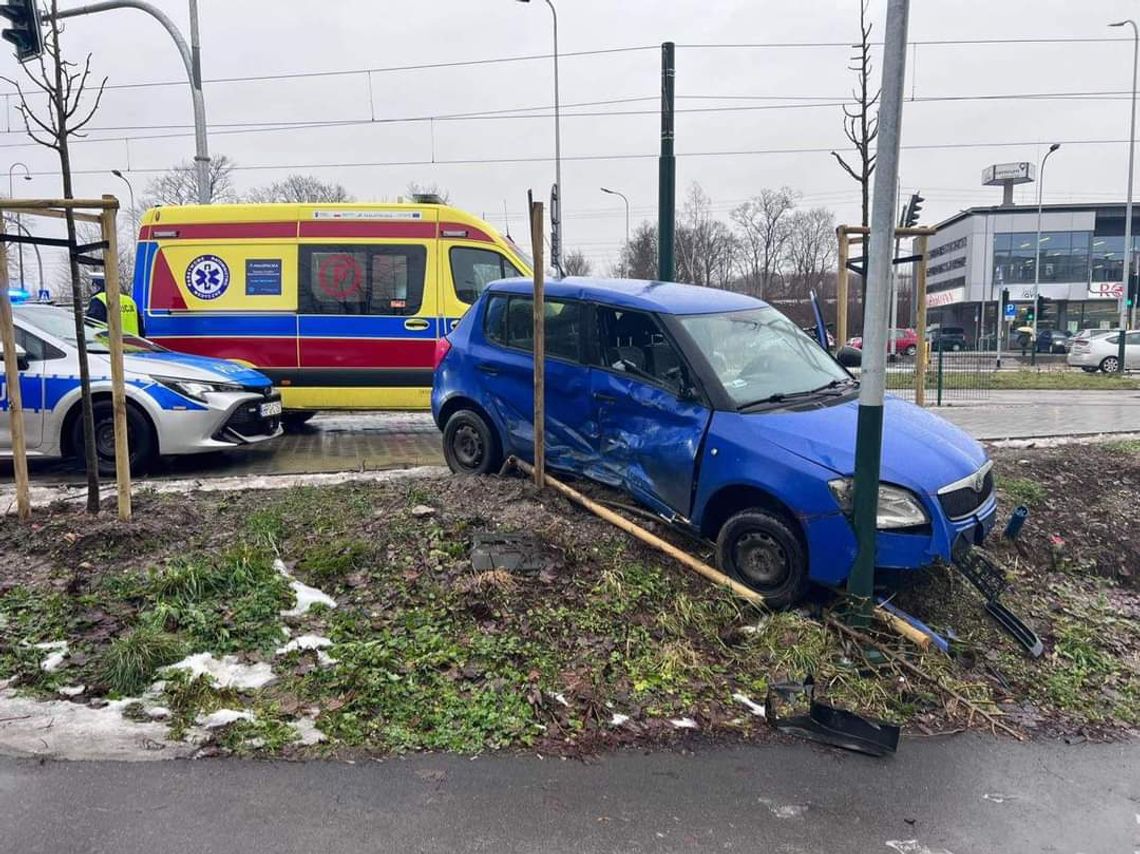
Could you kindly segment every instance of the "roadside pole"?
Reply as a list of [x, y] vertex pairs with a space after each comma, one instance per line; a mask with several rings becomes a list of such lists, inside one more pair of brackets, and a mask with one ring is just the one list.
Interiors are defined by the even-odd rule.
[[[103, 238], [108, 244], [104, 252], [104, 266], [111, 373], [118, 517], [122, 522], [130, 521], [132, 512], [131, 503], [131, 480], [126, 409], [125, 381], [123, 357], [122, 324], [116, 219], [117, 207], [110, 207], [103, 210], [100, 215]], [[114, 196], [104, 195], [103, 200], [119, 204]]]
[[[12, 311], [9, 295], [7, 241], [0, 239], [0, 342], [3, 346], [7, 406], [9, 417], [14, 474], [16, 486], [18, 517], [22, 520], [29, 519], [31, 512], [26, 447], [19, 368], [16, 350]], [[0, 238], [4, 235], [4, 219], [0, 215]]]
[[845, 226], [840, 225], [837, 229], [838, 247], [838, 261], [836, 299], [836, 350], [846, 344], [848, 323], [849, 272], [847, 267], [849, 256], [849, 238]]
[[905, 72], [909, 0], [888, 0], [885, 29], [877, 162], [875, 173], [870, 237], [866, 254], [866, 296], [863, 336], [863, 367], [859, 397], [853, 502], [855, 531], [858, 547], [857, 559], [848, 579], [848, 591], [855, 602], [857, 624], [869, 622], [872, 607], [876, 557], [877, 509], [881, 461], [889, 287], [893, 260], [892, 254]]
[[540, 489], [545, 486], [545, 457], [544, 424], [545, 415], [544, 382], [545, 355], [544, 338], [544, 278], [543, 239], [544, 215], [542, 202], [531, 201], [530, 207], [533, 268], [533, 377], [534, 403], [533, 424], [534, 434], [534, 483]]
[[927, 293], [927, 270], [928, 237], [924, 234], [918, 238], [918, 253], [920, 257], [915, 274], [915, 302], [917, 339], [916, 344], [916, 369], [915, 403], [919, 406], [925, 406], [925, 385], [929, 355], [929, 348], [925, 332], [927, 317], [926, 297]]
[[673, 42], [664, 42], [662, 48], [661, 150], [659, 164], [659, 190], [658, 281], [672, 281], [674, 277], [675, 197], [674, 110], [675, 58], [675, 46]]

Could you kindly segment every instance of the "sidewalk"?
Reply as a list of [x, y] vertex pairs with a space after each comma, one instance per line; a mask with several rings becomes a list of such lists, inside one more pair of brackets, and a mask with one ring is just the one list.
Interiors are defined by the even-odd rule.
[[1140, 432], [1140, 391], [1093, 391], [993, 390], [984, 399], [975, 401], [952, 401], [941, 407], [928, 407], [930, 411], [956, 424], [979, 440], [993, 440], [1107, 433]]

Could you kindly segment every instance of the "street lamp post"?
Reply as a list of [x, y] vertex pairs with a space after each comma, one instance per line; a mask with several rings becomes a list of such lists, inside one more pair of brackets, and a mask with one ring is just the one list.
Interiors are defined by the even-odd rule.
[[1037, 348], [1039, 307], [1041, 234], [1042, 230], [1042, 206], [1045, 166], [1050, 155], [1061, 147], [1060, 143], [1053, 143], [1040, 161], [1038, 172], [1038, 196], [1037, 225], [1034, 272], [1035, 277], [1034, 286], [1033, 316], [1031, 350], [1031, 363], [1035, 365]]
[[[32, 180], [28, 167], [22, 161], [12, 164], [9, 170], [9, 198], [14, 198], [14, 170], [18, 167], [22, 167], [25, 173], [23, 177], [26, 182]], [[21, 242], [18, 246], [18, 263], [20, 282], [20, 287], [25, 288], [24, 278], [23, 245]], [[17, 228], [20, 229], [22, 225], [21, 215], [17, 212], [16, 217]]]
[[[562, 205], [561, 155], [559, 65], [558, 36], [558, 18], [556, 8], [552, 0], [544, 0], [552, 12], [553, 26], [554, 107], [555, 131], [555, 159], [556, 171], [555, 182], [557, 205], [552, 211], [553, 236], [551, 250], [551, 266], [561, 274], [563, 241], [562, 226]], [[518, 2], [529, 3], [531, 0], [518, 0]]]
[[131, 210], [131, 219], [134, 230], [134, 237], [137, 242], [139, 228], [137, 217], [137, 211], [133, 187], [131, 183], [121, 170], [114, 169], [111, 174], [124, 182], [128, 188]]
[[630, 241], [630, 203], [628, 197], [623, 193], [604, 187], [600, 188], [603, 193], [618, 196], [623, 200], [625, 207], [625, 239], [627, 248]]
[[[1128, 301], [1132, 255], [1132, 216], [1137, 90], [1137, 66], [1140, 59], [1140, 31], [1132, 18], [1108, 25], [1112, 27], [1132, 26], [1134, 38], [1134, 50], [1133, 65], [1127, 195], [1125, 222], [1125, 244], [1123, 264], [1123, 291], [1120, 301], [1120, 329], [1118, 349], [1118, 370], [1123, 374], [1125, 367], [1125, 330], [1129, 328]], [[1132, 308], [1131, 326], [1136, 324], [1136, 309], [1135, 304]]]

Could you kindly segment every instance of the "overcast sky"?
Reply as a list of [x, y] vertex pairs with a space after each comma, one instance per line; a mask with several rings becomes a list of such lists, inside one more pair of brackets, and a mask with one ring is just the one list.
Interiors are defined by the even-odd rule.
[[[625, 237], [622, 201], [599, 192], [604, 185], [628, 194], [635, 222], [656, 217], [660, 42], [677, 42], [678, 204], [691, 181], [701, 183], [721, 214], [761, 189], [786, 184], [804, 193], [804, 204], [831, 206], [841, 222], [859, 220], [858, 188], [826, 152], [845, 145], [838, 102], [849, 95], [848, 47], [732, 47], [736, 45], [848, 42], [858, 37], [857, 0], [558, 0], [562, 53], [636, 47], [647, 49], [562, 58], [564, 231], [568, 248], [582, 248], [604, 271]], [[1035, 160], [1051, 140], [1067, 143], [1050, 161], [1044, 198], [1050, 202], [1124, 198], [1127, 158], [1131, 42], [932, 46], [923, 42], [968, 39], [1120, 39], [1131, 30], [1108, 30], [1105, 24], [1138, 12], [1128, 0], [956, 0], [912, 2], [907, 93], [903, 146], [1018, 143], [1001, 147], [904, 149], [900, 172], [904, 190], [920, 189], [927, 200], [923, 219], [931, 223], [967, 206], [999, 202], [1000, 189], [980, 187], [980, 170], [995, 162]], [[505, 202], [514, 235], [521, 239], [527, 188], [545, 197], [553, 179], [553, 121], [546, 117], [397, 123], [385, 120], [549, 107], [554, 93], [551, 61], [541, 60], [374, 73], [359, 74], [207, 84], [211, 154], [226, 153], [238, 163], [238, 188], [247, 189], [297, 170], [342, 183], [359, 199], [394, 199], [412, 180], [446, 186], [455, 203], [503, 226]], [[509, 0], [200, 0], [204, 78], [209, 79], [390, 68], [550, 53], [552, 16], [544, 3]], [[89, 141], [75, 145], [76, 194], [124, 193], [109, 169], [123, 169], [140, 192], [154, 173], [193, 155], [190, 97], [185, 85], [108, 90]], [[135, 9], [72, 19], [65, 32], [65, 53], [76, 60], [91, 51], [94, 68], [114, 85], [185, 80], [174, 46], [159, 24]], [[35, 175], [34, 183], [17, 182], [16, 195], [52, 196], [60, 190], [55, 153], [29, 144], [10, 100], [2, 144], [9, 163], [24, 161]], [[358, 121], [356, 125], [232, 133], [241, 123]], [[977, 100], [977, 96], [1107, 92], [1115, 97]], [[187, 32], [187, 0], [154, 0]], [[870, 11], [879, 39], [886, 2], [873, 0]], [[1, 47], [0, 74], [20, 73], [9, 51]], [[688, 110], [744, 106], [781, 108], [694, 112]], [[645, 114], [573, 117], [574, 111]], [[1035, 198], [1032, 186], [1019, 191], [1019, 201]], [[623, 104], [571, 107], [614, 99]], [[496, 158], [531, 162], [473, 163]], [[966, 96], [973, 100], [923, 100]]]

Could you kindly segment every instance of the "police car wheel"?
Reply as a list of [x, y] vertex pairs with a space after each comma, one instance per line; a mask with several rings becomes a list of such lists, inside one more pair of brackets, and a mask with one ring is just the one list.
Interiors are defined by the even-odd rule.
[[[129, 404], [126, 407], [126, 417], [130, 464], [132, 472], [142, 471], [149, 464], [154, 455], [155, 443], [152, 429], [146, 417], [135, 407]], [[95, 401], [93, 409], [95, 441], [99, 473], [105, 475], [115, 474], [115, 451], [113, 406], [110, 400]], [[84, 461], [84, 434], [82, 417], [78, 417], [75, 423], [73, 445], [81, 465]]]
[[807, 592], [809, 585], [807, 555], [799, 539], [783, 519], [772, 513], [756, 509], [751, 509], [732, 516], [722, 527], [718, 536], [716, 554], [719, 568], [731, 577], [763, 596], [766, 604], [773, 609], [789, 608], [799, 602]]
[[444, 428], [443, 443], [444, 455], [449, 467], [453, 472], [463, 474], [486, 474], [499, 469], [501, 455], [497, 440], [492, 429], [480, 414], [471, 410], [460, 410], [449, 418]]

